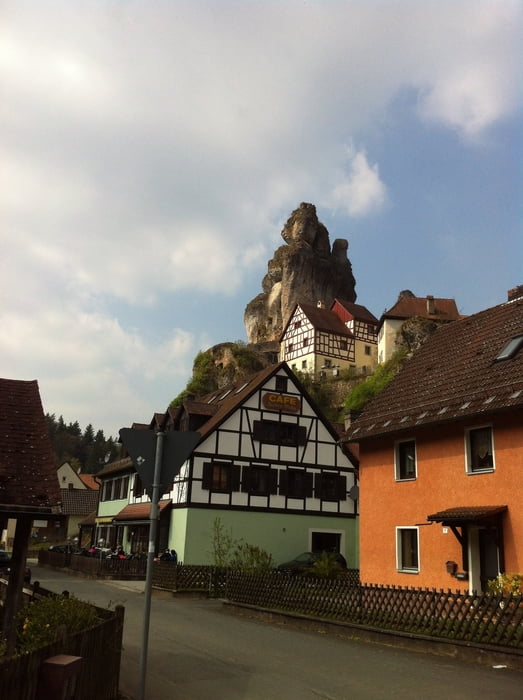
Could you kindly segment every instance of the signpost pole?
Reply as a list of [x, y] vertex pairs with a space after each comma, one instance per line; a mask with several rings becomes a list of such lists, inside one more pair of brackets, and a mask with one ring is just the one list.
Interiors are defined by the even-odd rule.
[[160, 431], [156, 435], [156, 446], [154, 472], [152, 488], [150, 512], [149, 538], [145, 587], [144, 592], [144, 616], [140, 663], [140, 687], [138, 700], [145, 700], [145, 692], [150, 613], [151, 604], [152, 582], [153, 566], [156, 542], [156, 538], [158, 522], [158, 503], [160, 495], [160, 484], [162, 465], [164, 433]]

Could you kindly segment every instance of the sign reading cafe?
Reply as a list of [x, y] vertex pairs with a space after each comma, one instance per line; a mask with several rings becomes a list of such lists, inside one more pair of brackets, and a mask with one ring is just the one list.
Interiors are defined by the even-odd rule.
[[266, 409], [274, 411], [280, 411], [288, 413], [297, 413], [300, 411], [301, 405], [300, 397], [268, 392], [263, 395], [263, 405]]

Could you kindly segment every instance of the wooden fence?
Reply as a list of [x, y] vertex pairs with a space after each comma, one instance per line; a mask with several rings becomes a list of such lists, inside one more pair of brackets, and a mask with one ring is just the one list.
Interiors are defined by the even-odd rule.
[[183, 565], [160, 561], [153, 564], [152, 582], [154, 587], [175, 592], [201, 592], [214, 597], [224, 597], [225, 593], [228, 570], [225, 568], [209, 566]]
[[67, 568], [85, 575], [100, 578], [113, 578], [122, 580], [145, 579], [147, 564], [147, 560], [141, 559], [118, 559], [91, 557], [75, 554], [55, 552], [47, 550], [41, 550], [38, 559], [39, 564], [61, 568]]
[[[473, 594], [448, 590], [391, 587], [360, 584], [358, 570], [350, 570], [340, 579], [325, 579], [313, 576], [295, 576], [275, 570], [262, 574], [248, 574], [213, 566], [189, 566], [165, 562], [155, 562], [153, 569], [153, 587], [176, 592], [201, 592], [207, 595], [226, 598], [234, 602], [248, 604], [270, 609], [292, 612], [367, 626], [373, 628], [514, 648], [523, 649], [523, 595], [503, 597], [489, 593]], [[96, 566], [103, 566], [105, 561], [113, 568], [113, 578], [125, 578], [123, 569], [128, 560], [101, 560], [90, 562], [96, 576]], [[145, 577], [145, 562], [133, 562], [144, 566], [141, 578]], [[85, 557], [73, 557], [72, 561], [89, 560]]]
[[504, 597], [488, 593], [476, 594], [429, 589], [403, 588], [353, 584], [349, 579], [325, 579], [314, 577], [294, 577], [276, 572], [259, 575], [249, 575], [231, 571], [227, 579], [226, 595], [228, 599], [235, 602], [369, 626], [375, 628], [442, 638], [523, 649], [523, 594]]
[[[114, 611], [96, 608], [97, 617], [101, 620], [96, 626], [69, 636], [63, 636], [60, 640], [32, 652], [10, 657], [0, 657], [0, 698], [8, 700], [33, 700], [37, 697], [39, 677], [43, 662], [51, 657], [62, 654], [81, 657], [80, 669], [76, 684], [75, 700], [116, 700], [119, 696], [119, 681], [124, 615], [124, 608], [118, 605]], [[39, 589], [38, 595], [54, 595], [53, 593]]]

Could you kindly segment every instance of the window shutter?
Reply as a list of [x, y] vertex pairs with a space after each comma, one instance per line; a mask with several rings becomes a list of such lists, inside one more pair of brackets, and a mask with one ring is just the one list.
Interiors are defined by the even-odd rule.
[[313, 493], [313, 474], [311, 473], [305, 473], [304, 478], [305, 476], [304, 483], [304, 497], [307, 498], [307, 497], [311, 497]]
[[347, 500], [347, 480], [346, 476], [341, 475], [338, 477], [337, 494], [339, 500]]
[[322, 475], [320, 474], [316, 474], [315, 476], [314, 489], [314, 497], [318, 499], [322, 499]]
[[270, 471], [270, 493], [273, 494], [277, 494], [278, 490], [278, 470], [272, 469]]
[[251, 487], [251, 473], [250, 468], [244, 466], [242, 469], [242, 476], [241, 491], [247, 493], [248, 493]]
[[305, 445], [306, 445], [307, 441], [307, 434], [305, 426], [297, 426], [296, 431], [296, 444], [300, 446]]
[[230, 467], [230, 491], [240, 491], [240, 467], [232, 465]]
[[279, 470], [279, 491], [280, 495], [287, 495], [288, 491], [288, 477], [287, 470], [286, 469], [282, 470]]
[[209, 490], [211, 489], [212, 481], [212, 463], [204, 463], [203, 468], [202, 488]]

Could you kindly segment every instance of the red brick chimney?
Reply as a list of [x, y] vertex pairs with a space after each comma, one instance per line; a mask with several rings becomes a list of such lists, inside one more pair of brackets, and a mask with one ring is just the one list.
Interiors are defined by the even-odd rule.
[[508, 289], [507, 295], [508, 301], [513, 301], [516, 299], [523, 297], [523, 285], [520, 285], [516, 287], [509, 290]]

